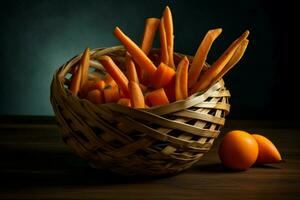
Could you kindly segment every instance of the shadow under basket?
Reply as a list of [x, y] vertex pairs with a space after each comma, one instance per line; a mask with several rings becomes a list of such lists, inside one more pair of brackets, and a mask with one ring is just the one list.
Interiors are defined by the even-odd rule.
[[[168, 175], [174, 175], [188, 168], [198, 161], [212, 147], [214, 140], [218, 137], [221, 128], [225, 122], [225, 117], [229, 111], [230, 107], [228, 100], [230, 93], [224, 86], [223, 80], [219, 81], [203, 93], [194, 94], [185, 100], [178, 101], [162, 106], [158, 106], [147, 109], [134, 109], [113, 103], [96, 105], [88, 101], [71, 94], [68, 87], [71, 70], [77, 65], [81, 55], [78, 55], [59, 68], [54, 75], [51, 86], [51, 101], [63, 140], [78, 155], [87, 161], [92, 167], [109, 170], [122, 175], [145, 175], [149, 176]], [[126, 50], [123, 46], [109, 47], [91, 50], [90, 66], [96, 70], [89, 75], [105, 72], [103, 68], [98, 62], [96, 58], [102, 55], [110, 55], [122, 70]], [[174, 53], [175, 65], [184, 54]], [[159, 50], [153, 50], [150, 56], [158, 55]], [[188, 56], [191, 62], [193, 57]]]

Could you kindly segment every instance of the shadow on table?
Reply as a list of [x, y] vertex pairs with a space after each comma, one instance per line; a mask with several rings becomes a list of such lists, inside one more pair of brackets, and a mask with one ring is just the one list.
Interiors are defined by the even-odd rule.
[[[14, 148], [10, 149], [6, 147], [5, 149], [0, 149], [1, 156], [0, 169], [0, 175], [1, 183], [7, 188], [11, 187], [42, 186], [49, 186], [88, 185], [108, 185], [121, 184], [149, 182], [168, 177], [155, 177], [137, 176], [129, 177], [117, 175], [110, 172], [91, 168], [87, 163], [80, 158], [69, 151], [53, 150], [40, 150], [16, 149]], [[233, 171], [224, 167], [221, 163], [203, 164], [195, 165], [184, 173], [194, 172], [199, 173], [237, 173], [237, 171]], [[254, 166], [257, 168], [276, 168], [272, 166], [264, 165], [262, 166]]]
[[[233, 170], [224, 166], [220, 163], [213, 163], [211, 164], [206, 164], [198, 165], [192, 168], [191, 170], [195, 170], [200, 173], [237, 173], [245, 171], [243, 170]], [[250, 168], [271, 169], [281, 169], [281, 167], [274, 166], [270, 165], [254, 165]]]
[[255, 165], [250, 168], [254, 168], [269, 169], [281, 169], [283, 168], [279, 166], [275, 166], [266, 164], [265, 165], [259, 164], [261, 165]]
[[52, 171], [47, 170], [31, 171], [21, 171], [9, 172], [4, 174], [0, 173], [1, 180], [7, 184], [30, 185], [48, 185], [46, 186], [53, 185], [57, 186], [78, 185], [111, 185], [118, 184], [139, 183], [152, 181], [160, 178], [157, 177], [148, 177], [138, 176], [130, 177], [122, 176], [112, 173], [108, 171], [102, 171], [93, 169], [86, 167], [87, 168]]
[[192, 168], [192, 170], [196, 170], [198, 174], [199, 173], [236, 173], [241, 171], [239, 171], [233, 170], [225, 167], [220, 163], [212, 163], [210, 164], [206, 164], [196, 165], [196, 166]]
[[49, 186], [53, 185], [57, 186], [80, 185], [99, 185], [136, 183], [140, 183], [158, 180], [166, 177], [164, 177], [130, 176], [121, 176], [108, 171], [95, 169], [91, 167], [79, 157], [68, 151], [35, 151], [27, 150], [20, 152], [19, 150], [11, 149], [6, 149], [4, 150], [0, 148], [0, 152], [3, 156], [0, 165], [0, 175], [1, 183], [8, 187], [13, 186], [11, 187], [41, 186], [45, 185]]

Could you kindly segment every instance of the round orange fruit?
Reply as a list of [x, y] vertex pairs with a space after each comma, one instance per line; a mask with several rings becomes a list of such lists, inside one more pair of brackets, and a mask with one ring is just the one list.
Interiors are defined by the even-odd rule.
[[255, 162], [258, 156], [258, 145], [256, 141], [252, 135], [244, 131], [240, 130], [235, 130], [228, 132], [224, 137], [219, 147], [219, 156], [224, 166], [235, 170], [245, 170], [252, 166]]

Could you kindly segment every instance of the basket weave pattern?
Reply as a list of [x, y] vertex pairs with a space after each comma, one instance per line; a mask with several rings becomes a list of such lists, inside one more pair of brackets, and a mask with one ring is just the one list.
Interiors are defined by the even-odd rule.
[[[220, 80], [205, 92], [201, 94], [195, 94], [184, 100], [174, 102], [164, 106], [153, 107], [148, 109], [134, 109], [116, 104], [107, 104], [95, 105], [87, 100], [79, 98], [73, 95], [65, 86], [70, 82], [66, 77], [72, 68], [76, 66], [81, 55], [78, 55], [58, 69], [54, 75], [51, 86], [51, 101], [63, 140], [78, 155], [89, 162], [93, 167], [107, 169], [120, 174], [127, 175], [158, 175], [175, 174], [190, 167], [196, 162], [209, 150], [220, 133], [220, 128], [225, 124], [225, 116], [229, 112], [230, 106], [228, 102], [230, 95], [229, 91], [225, 89], [223, 80]], [[101, 65], [97, 62], [97, 57], [104, 55], [109, 55], [121, 65], [124, 61], [125, 49], [121, 46], [107, 48], [97, 49], [91, 51], [91, 59], [90, 66], [100, 70], [104, 70]], [[182, 55], [177, 53], [175, 58], [179, 59]]]

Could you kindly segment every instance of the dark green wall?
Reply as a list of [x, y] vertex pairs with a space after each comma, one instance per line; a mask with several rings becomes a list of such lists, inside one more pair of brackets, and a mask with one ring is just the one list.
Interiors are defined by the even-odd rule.
[[20, 1], [13, 0], [1, 3], [0, 12], [0, 23], [1, 27], [0, 38], [1, 49], [0, 54], [1, 67], [0, 80], [0, 90], [1, 94], [0, 115], [54, 115], [49, 101], [49, 88], [53, 72], [66, 61], [87, 47], [91, 48], [118, 45], [118, 41], [112, 34], [113, 29], [117, 24], [136, 41], [140, 41], [144, 19], [148, 17], [160, 17], [165, 5], [169, 5], [173, 13], [175, 30], [175, 50], [189, 54], [194, 54], [200, 42], [207, 30], [217, 27], [223, 27], [223, 33], [215, 43], [207, 61], [213, 62], [237, 36], [247, 29], [251, 31], [249, 47], [243, 59], [225, 78], [226, 83], [232, 94], [231, 102], [232, 108], [230, 118], [255, 119], [288, 119], [297, 114], [278, 105], [287, 105], [291, 103], [290, 99], [286, 97], [285, 93], [292, 91], [294, 83], [291, 78], [296, 76], [290, 73], [292, 64], [289, 58], [291, 43], [289, 19], [290, 13], [288, 4], [273, 3], [272, 1], [211, 1], [190, 1], [186, 0], [160, 1], [156, 0], [138, 1], [129, 0], [123, 1], [98, 1], [94, 0], [82, 1], [69, 0], [51, 1]]

